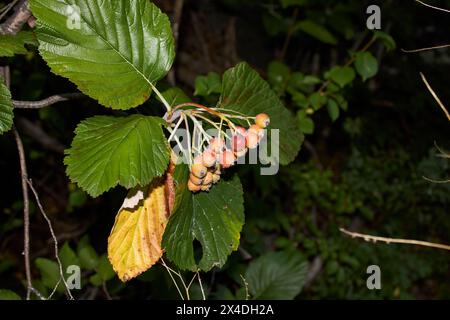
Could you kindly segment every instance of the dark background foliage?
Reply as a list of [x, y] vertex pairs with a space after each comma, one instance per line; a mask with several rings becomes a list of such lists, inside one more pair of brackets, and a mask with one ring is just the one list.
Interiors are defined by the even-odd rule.
[[[421, 81], [419, 72], [424, 72], [443, 101], [449, 101], [450, 57], [447, 49], [413, 53], [401, 52], [401, 48], [412, 49], [448, 43], [449, 14], [426, 8], [413, 1], [378, 1], [382, 9], [382, 28], [397, 42], [397, 49], [388, 52], [382, 42], [376, 42], [368, 49], [379, 61], [379, 74], [364, 82], [359, 77], [339, 92], [348, 102], [348, 111], [341, 110], [339, 117], [334, 123], [324, 107], [311, 116], [315, 130], [306, 136], [306, 142], [294, 163], [282, 168], [278, 176], [260, 177], [258, 167], [238, 167], [245, 191], [246, 223], [242, 232], [240, 250], [232, 254], [224, 268], [202, 275], [210, 298], [241, 298], [245, 293], [241, 277], [254, 260], [270, 251], [295, 251], [311, 263], [307, 282], [298, 299], [363, 298], [403, 299], [408, 298], [450, 298], [450, 254], [445, 251], [421, 247], [365, 242], [347, 237], [338, 231], [340, 227], [366, 233], [398, 238], [411, 238], [450, 244], [449, 185], [432, 183], [422, 178], [447, 179], [449, 175], [448, 161], [439, 157], [435, 144], [448, 149], [449, 124]], [[183, 11], [175, 70], [177, 84], [190, 94], [194, 94], [197, 76], [215, 72], [220, 73], [242, 60], [247, 61], [277, 88], [277, 77], [283, 77], [283, 69], [273, 67], [273, 61], [281, 62], [291, 71], [320, 77], [334, 66], [345, 64], [351, 52], [361, 47], [372, 36], [365, 26], [367, 1], [351, 0], [343, 1], [323, 0], [287, 1], [187, 0]], [[35, 111], [15, 111], [17, 125], [24, 138], [29, 174], [54, 225], [60, 244], [67, 243], [65, 254], [73, 250], [83, 263], [83, 289], [75, 295], [80, 298], [103, 299], [109, 295], [120, 299], [177, 298], [177, 293], [164, 269], [159, 265], [124, 286], [116, 277], [106, 282], [108, 293], [93, 279], [96, 262], [106, 251], [106, 240], [126, 191], [119, 187], [94, 200], [67, 179], [63, 162], [63, 150], [70, 145], [76, 125], [89, 116], [114, 113], [88, 100], [78, 100]], [[8, 288], [24, 296], [24, 277], [22, 249], [22, 200], [17, 153], [11, 133], [0, 137], [0, 288]], [[37, 100], [56, 93], [77, 91], [69, 81], [52, 74], [36, 52], [2, 61], [11, 65], [13, 98], [17, 100]], [[47, 293], [45, 269], [36, 259], [45, 258], [52, 259], [52, 247], [47, 226], [33, 202], [31, 220], [33, 275], [37, 288]], [[336, 41], [326, 43], [304, 32], [292, 31], [292, 25], [303, 20], [312, 21], [328, 30]], [[382, 272], [382, 290], [369, 291], [366, 286], [366, 267], [373, 264], [380, 265]], [[301, 108], [292, 94], [281, 89], [280, 96], [291, 111], [297, 114]], [[174, 1], [155, 1], [168, 15], [172, 14]], [[153, 101], [148, 101], [138, 112], [156, 113]], [[204, 102], [213, 101], [215, 92], [197, 96]], [[193, 288], [193, 297], [200, 297], [197, 283]], [[435, 1], [435, 5], [449, 5], [444, 1]], [[284, 9], [281, 3], [295, 4]]]

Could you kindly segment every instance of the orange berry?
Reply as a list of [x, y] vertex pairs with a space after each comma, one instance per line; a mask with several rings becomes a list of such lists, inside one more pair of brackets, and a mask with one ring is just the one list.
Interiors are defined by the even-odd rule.
[[197, 192], [201, 190], [202, 187], [199, 185], [194, 184], [190, 179], [188, 182], [188, 189], [193, 192]]
[[221, 177], [220, 174], [213, 174], [213, 181], [212, 179], [213, 184], [214, 184], [218, 183]]
[[250, 126], [250, 128], [248, 130], [247, 135], [251, 133], [256, 133], [260, 140], [264, 135], [264, 131], [260, 126], [255, 124], [255, 125]]
[[199, 178], [195, 176], [195, 175], [191, 173], [189, 179], [193, 184], [198, 185], [202, 185], [204, 179]]
[[212, 172], [208, 172], [204, 179], [203, 180], [202, 184], [204, 185], [208, 185], [212, 184], [213, 180], [213, 174]]
[[254, 149], [258, 146], [259, 140], [259, 136], [254, 132], [249, 132], [246, 138], [246, 144], [249, 149]]
[[214, 151], [212, 150], [207, 150], [203, 152], [202, 157], [202, 162], [205, 167], [213, 167], [216, 163], [216, 155]]
[[201, 188], [202, 191], [209, 191], [212, 185], [213, 184], [209, 184], [207, 185], [202, 185]]
[[203, 164], [199, 163], [194, 163], [191, 168], [191, 173], [198, 178], [202, 179], [203, 178], [205, 177], [207, 173], [207, 169]]
[[232, 166], [236, 160], [236, 158], [233, 152], [229, 150], [225, 150], [221, 155], [220, 154], [219, 161], [223, 168], [228, 168]]
[[268, 127], [270, 123], [270, 119], [268, 115], [264, 113], [261, 113], [256, 116], [255, 122], [259, 127], [264, 128]]

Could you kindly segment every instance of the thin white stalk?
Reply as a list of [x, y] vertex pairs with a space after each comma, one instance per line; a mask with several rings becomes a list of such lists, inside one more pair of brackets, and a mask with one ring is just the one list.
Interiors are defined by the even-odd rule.
[[164, 97], [159, 91], [153, 84], [149, 82], [150, 85], [152, 89], [156, 94], [164, 105], [166, 107], [167, 111], [167, 112], [171, 112], [172, 108], [165, 98]]

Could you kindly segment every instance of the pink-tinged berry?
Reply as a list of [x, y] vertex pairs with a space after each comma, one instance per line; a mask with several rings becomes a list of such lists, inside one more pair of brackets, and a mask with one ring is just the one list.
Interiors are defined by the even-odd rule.
[[213, 174], [213, 181], [212, 179], [213, 184], [215, 184], [219, 182], [221, 178], [220, 174]]
[[244, 157], [246, 154], [248, 150], [246, 146], [243, 150], [237, 151], [235, 153], [236, 157], [239, 158]]
[[262, 139], [264, 135], [264, 131], [260, 126], [255, 124], [255, 125], [250, 126], [250, 129], [249, 127], [247, 135], [251, 133], [255, 133], [260, 138], [258, 139]]
[[211, 149], [212, 150], [217, 153], [221, 153], [225, 147], [225, 143], [223, 139], [221, 138], [213, 138], [210, 140], [210, 144], [209, 146]]
[[246, 137], [240, 134], [237, 134], [232, 136], [232, 149], [234, 152], [238, 152], [244, 150], [246, 147]]
[[193, 184], [198, 185], [202, 185], [204, 179], [199, 178], [195, 176], [195, 175], [191, 173], [189, 179]]
[[206, 176], [207, 172], [207, 168], [202, 164], [196, 163], [194, 163], [191, 168], [191, 173], [198, 178], [202, 179]]
[[255, 132], [251, 132], [249, 131], [246, 138], [246, 142], [247, 148], [251, 149], [255, 149], [258, 145], [260, 139], [258, 135]]
[[204, 151], [202, 155], [202, 162], [204, 166], [208, 168], [212, 167], [216, 164], [216, 160], [217, 160], [215, 152], [211, 149], [207, 149], [209, 150]]
[[219, 161], [223, 168], [225, 168], [225, 169], [230, 167], [235, 163], [236, 159], [235, 155], [234, 154], [231, 150], [225, 150], [220, 156]]
[[240, 126], [235, 126], [236, 132], [235, 130], [235, 134], [239, 134], [245, 137], [245, 136], [247, 132], [248, 131], [244, 128]]
[[268, 115], [264, 113], [261, 113], [256, 116], [255, 122], [258, 126], [262, 128], [266, 128], [268, 127], [270, 123], [270, 119]]
[[193, 182], [189, 180], [188, 183], [188, 189], [192, 192], [199, 192], [201, 190], [202, 186], [194, 184]]
[[205, 185], [209, 185], [212, 184], [213, 180], [213, 174], [212, 172], [208, 172], [204, 179], [203, 178], [203, 183], [201, 184]]

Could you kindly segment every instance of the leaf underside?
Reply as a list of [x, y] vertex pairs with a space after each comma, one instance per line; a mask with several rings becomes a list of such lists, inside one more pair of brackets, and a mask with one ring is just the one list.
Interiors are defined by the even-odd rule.
[[169, 210], [166, 203], [165, 186], [164, 179], [156, 178], [149, 187], [134, 189], [130, 191], [122, 207], [116, 217], [114, 226], [108, 239], [108, 256], [113, 268], [122, 281], [127, 281], [137, 276], [147, 270], [157, 262], [163, 254], [161, 243], [162, 237], [168, 220]]

